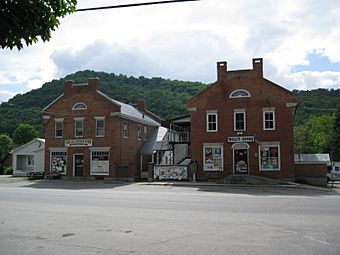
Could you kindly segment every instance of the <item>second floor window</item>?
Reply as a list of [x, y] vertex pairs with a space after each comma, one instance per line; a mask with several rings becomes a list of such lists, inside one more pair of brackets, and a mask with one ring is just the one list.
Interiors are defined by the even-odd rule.
[[208, 112], [206, 116], [207, 124], [207, 132], [217, 132], [217, 112]]
[[104, 118], [98, 118], [100, 117], [96, 118], [96, 137], [104, 137], [105, 135], [105, 122]]
[[84, 120], [82, 119], [75, 119], [75, 137], [83, 137], [84, 135]]
[[60, 138], [63, 137], [63, 120], [55, 120], [55, 136], [56, 138]]
[[142, 136], [141, 129], [141, 125], [137, 125], [137, 139], [140, 140], [143, 138], [140, 136]]
[[128, 138], [128, 123], [129, 122], [125, 121], [123, 123], [123, 136], [124, 138]]
[[144, 126], [144, 140], [147, 141], [148, 137], [148, 127], [146, 126]]
[[234, 114], [234, 130], [237, 131], [245, 131], [246, 129], [245, 112], [243, 111], [235, 111]]
[[275, 130], [275, 115], [274, 111], [264, 111], [263, 114], [263, 122], [264, 130]]

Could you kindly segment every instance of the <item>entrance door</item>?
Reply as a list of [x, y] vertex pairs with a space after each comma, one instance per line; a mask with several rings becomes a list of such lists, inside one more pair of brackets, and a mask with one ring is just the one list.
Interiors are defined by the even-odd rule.
[[235, 174], [248, 174], [248, 150], [246, 149], [235, 149], [234, 152], [234, 164]]
[[74, 155], [74, 170], [75, 176], [83, 176], [83, 171], [84, 159], [83, 161], [84, 156], [82, 155]]

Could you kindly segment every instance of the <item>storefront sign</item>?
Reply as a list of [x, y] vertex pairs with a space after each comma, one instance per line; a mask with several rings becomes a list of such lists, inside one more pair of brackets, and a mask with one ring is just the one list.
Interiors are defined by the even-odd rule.
[[73, 147], [86, 146], [84, 147], [88, 146], [92, 146], [92, 139], [67, 139], [69, 140], [65, 140], [65, 147]]
[[232, 143], [243, 142], [254, 142], [255, 140], [254, 136], [238, 136], [236, 137], [229, 137], [227, 138], [228, 142]]

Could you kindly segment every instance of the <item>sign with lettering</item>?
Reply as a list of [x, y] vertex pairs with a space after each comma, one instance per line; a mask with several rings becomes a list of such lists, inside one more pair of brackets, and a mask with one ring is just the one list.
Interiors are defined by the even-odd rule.
[[238, 136], [236, 137], [229, 137], [227, 138], [228, 142], [232, 143], [243, 142], [254, 142], [255, 140], [254, 136]]
[[83, 147], [92, 146], [92, 139], [69, 139], [65, 140], [65, 147]]

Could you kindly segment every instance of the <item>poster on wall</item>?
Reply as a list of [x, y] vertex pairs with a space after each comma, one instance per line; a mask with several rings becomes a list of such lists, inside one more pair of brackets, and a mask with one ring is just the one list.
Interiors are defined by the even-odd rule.
[[53, 156], [51, 162], [51, 172], [60, 173], [66, 173], [66, 158], [63, 156]]
[[164, 180], [186, 180], [187, 178], [188, 167], [186, 166], [155, 166], [154, 169], [154, 177], [155, 179]]
[[218, 146], [214, 147], [205, 147], [204, 152], [204, 170], [207, 171], [221, 171], [223, 170], [222, 159], [222, 148], [221, 146]]
[[91, 165], [91, 174], [109, 174], [109, 161], [96, 160], [92, 160]]

